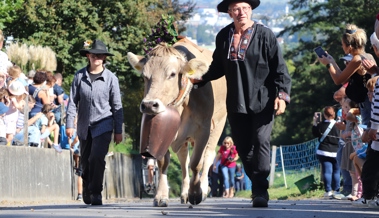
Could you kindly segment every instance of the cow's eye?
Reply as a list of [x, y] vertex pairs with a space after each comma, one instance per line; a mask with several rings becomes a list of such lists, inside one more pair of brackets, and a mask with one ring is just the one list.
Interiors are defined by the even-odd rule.
[[175, 78], [176, 77], [176, 73], [173, 72], [171, 73], [169, 78]]

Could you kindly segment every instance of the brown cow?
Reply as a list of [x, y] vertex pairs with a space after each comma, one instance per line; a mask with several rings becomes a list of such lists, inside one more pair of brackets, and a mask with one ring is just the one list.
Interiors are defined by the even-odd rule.
[[[141, 103], [140, 108], [141, 112], [146, 114], [155, 115], [165, 111], [168, 105], [173, 105], [180, 114], [180, 125], [176, 135], [171, 144], [172, 150], [177, 154], [181, 164], [182, 176], [181, 202], [184, 203], [198, 204], [206, 199], [208, 191], [208, 170], [212, 164], [215, 156], [215, 150], [217, 143], [225, 125], [226, 117], [226, 83], [224, 77], [207, 84], [203, 87], [191, 90], [192, 84], [188, 78], [195, 78], [199, 79], [207, 71], [212, 59], [212, 52], [208, 50], [201, 48], [184, 38], [173, 45], [161, 44], [157, 46], [145, 57], [135, 55], [129, 52], [127, 56], [130, 63], [144, 77], [145, 87], [145, 96]], [[160, 206], [164, 207], [168, 205], [169, 192], [167, 178], [167, 170], [170, 159], [170, 152], [167, 150], [161, 159], [158, 159], [159, 175], [159, 182], [154, 202], [154, 206]], [[193, 155], [189, 158], [189, 153], [188, 146], [182, 146], [189, 140], [194, 141]], [[188, 163], [191, 169], [193, 177], [189, 179]]]

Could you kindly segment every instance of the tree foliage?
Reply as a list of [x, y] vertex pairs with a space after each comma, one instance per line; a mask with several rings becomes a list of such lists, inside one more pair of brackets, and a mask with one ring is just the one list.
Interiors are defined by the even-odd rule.
[[[293, 23], [280, 33], [280, 36], [288, 35], [297, 39], [295, 43], [284, 47], [285, 59], [294, 63], [289, 65], [295, 68], [291, 71], [292, 81], [291, 101], [284, 116], [276, 122], [274, 130], [275, 135], [273, 144], [293, 144], [303, 142], [314, 138], [311, 133], [311, 125], [314, 112], [321, 111], [323, 107], [331, 105], [338, 107], [337, 103], [333, 98], [333, 93], [341, 87], [334, 84], [326, 68], [321, 64], [317, 62], [317, 58], [313, 50], [316, 46], [321, 46], [337, 60], [344, 55], [341, 45], [341, 38], [346, 24], [351, 23], [355, 24], [359, 27], [364, 29], [369, 37], [373, 31], [375, 17], [378, 12], [379, 2], [372, 0], [329, 0], [322, 3], [312, 3], [308, 0], [291, 0], [290, 4], [296, 13], [292, 15], [294, 19]], [[369, 41], [366, 48], [366, 52], [371, 52]], [[339, 66], [343, 69], [343, 63], [339, 61]], [[276, 127], [286, 131], [280, 132], [279, 133]]]

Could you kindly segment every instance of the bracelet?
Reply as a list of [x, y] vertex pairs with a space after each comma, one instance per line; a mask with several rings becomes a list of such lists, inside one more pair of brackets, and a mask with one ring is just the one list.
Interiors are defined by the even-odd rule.
[[331, 69], [330, 68], [332, 65], [333, 64], [329, 63], [326, 65], [327, 69]]

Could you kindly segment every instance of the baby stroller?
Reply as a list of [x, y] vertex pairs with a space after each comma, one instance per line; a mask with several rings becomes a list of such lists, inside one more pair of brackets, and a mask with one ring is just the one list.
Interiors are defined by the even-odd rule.
[[[156, 188], [158, 184], [158, 179], [159, 175], [158, 174], [158, 169], [156, 161], [156, 159], [152, 158], [144, 158], [142, 162], [142, 185], [141, 190], [147, 194], [147, 195], [151, 195], [155, 196], [156, 192]], [[151, 173], [151, 172], [148, 171], [152, 169], [152, 180], [150, 184], [149, 180], [149, 173]], [[140, 197], [142, 198], [142, 192]], [[149, 169], [149, 165], [151, 168]]]

